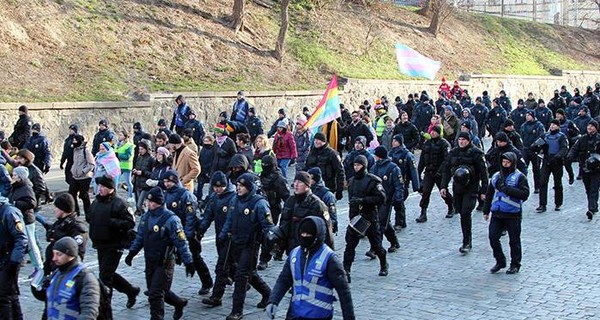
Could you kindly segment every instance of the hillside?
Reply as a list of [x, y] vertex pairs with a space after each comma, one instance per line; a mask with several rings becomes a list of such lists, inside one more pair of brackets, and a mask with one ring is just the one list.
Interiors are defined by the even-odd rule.
[[320, 87], [333, 71], [342, 76], [362, 78], [404, 79], [397, 70], [393, 47], [395, 42], [400, 41], [437, 60], [442, 60], [442, 71], [437, 75], [452, 78], [461, 73], [547, 74], [553, 69], [600, 69], [600, 32], [463, 13], [459, 13], [447, 21], [437, 38], [426, 32], [427, 19], [408, 9], [398, 8], [388, 4], [377, 4], [367, 10], [359, 6], [327, 6], [323, 8], [310, 8], [308, 0], [292, 1], [291, 24], [286, 43], [288, 54], [281, 65], [271, 57], [279, 27], [279, 11], [247, 2], [247, 30], [236, 34], [228, 25], [233, 0], [21, 0], [0, 2], [0, 71], [0, 101], [115, 100], [134, 99], [144, 93], [158, 91], [298, 89]]

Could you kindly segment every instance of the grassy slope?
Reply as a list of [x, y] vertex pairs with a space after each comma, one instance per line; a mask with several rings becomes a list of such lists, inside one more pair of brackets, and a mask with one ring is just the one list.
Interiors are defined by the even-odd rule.
[[462, 13], [448, 21], [438, 38], [433, 38], [426, 30], [428, 20], [409, 10], [381, 4], [365, 12], [363, 8], [343, 7], [312, 10], [295, 4], [291, 11], [292, 23], [287, 41], [288, 55], [281, 65], [270, 56], [278, 30], [278, 11], [248, 5], [248, 25], [252, 32], [235, 33], [226, 26], [232, 1], [220, 0], [203, 1], [191, 0], [65, 0], [45, 1], [25, 0], [1, 2], [0, 11], [0, 68], [7, 71], [0, 75], [0, 101], [119, 100], [133, 97], [137, 93], [156, 91], [297, 89], [320, 87], [330, 73], [335, 72], [343, 76], [362, 78], [404, 79], [397, 69], [393, 48], [395, 42], [400, 41], [443, 63], [440, 75], [453, 77], [461, 73], [494, 73], [547, 74], [553, 69], [600, 69], [600, 58], [597, 54], [600, 43], [600, 34], [592, 32], [523, 21]]

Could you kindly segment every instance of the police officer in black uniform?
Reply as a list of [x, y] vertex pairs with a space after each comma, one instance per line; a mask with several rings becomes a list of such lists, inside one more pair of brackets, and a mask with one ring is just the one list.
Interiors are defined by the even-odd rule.
[[502, 166], [502, 155], [507, 152], [512, 152], [517, 156], [517, 161], [516, 168], [520, 170], [522, 173], [527, 174], [527, 167], [524, 161], [521, 153], [512, 143], [505, 132], [498, 132], [494, 138], [494, 146], [488, 150], [485, 156], [486, 161], [487, 165], [488, 176], [491, 177], [495, 173], [501, 170]]
[[[351, 220], [360, 215], [361, 219], [365, 219], [370, 224], [363, 234], [368, 238], [371, 248], [380, 260], [380, 269], [379, 276], [388, 276], [388, 265], [386, 256], [386, 252], [382, 245], [382, 239], [378, 222], [378, 206], [382, 204], [386, 201], [386, 194], [381, 182], [380, 178], [367, 172], [368, 161], [364, 156], [360, 155], [354, 159], [353, 167], [355, 172], [354, 176], [350, 181], [348, 190], [349, 202], [349, 217]], [[347, 229], [345, 237], [346, 245], [344, 252], [343, 265], [348, 277], [348, 282], [351, 282], [351, 269], [355, 256], [355, 250], [359, 243], [361, 236], [351, 224]]]
[[[215, 234], [219, 235], [226, 220], [230, 201], [236, 194], [234, 184], [229, 183], [225, 174], [220, 171], [216, 171], [212, 176], [210, 182], [213, 192], [207, 197], [205, 210], [202, 217], [198, 231], [200, 237], [207, 231], [213, 221], [215, 225]], [[229, 248], [226, 242], [221, 241], [217, 238], [215, 243], [217, 248], [218, 258], [215, 267], [216, 278], [211, 297], [203, 299], [202, 303], [213, 307], [222, 305], [222, 299], [228, 280], [230, 267], [225, 263], [231, 263]]]
[[[433, 127], [431, 134], [431, 139], [426, 141], [423, 146], [418, 166], [418, 173], [420, 177], [424, 170], [425, 173], [421, 185], [421, 191], [422, 197], [420, 202], [421, 212], [420, 216], [416, 220], [417, 223], [422, 223], [427, 221], [427, 209], [429, 205], [432, 190], [435, 184], [441, 189], [441, 175], [439, 171], [440, 167], [445, 160], [451, 145], [440, 136], [441, 130], [441, 126], [437, 125]], [[454, 214], [453, 203], [453, 198], [451, 192], [446, 192], [442, 197], [448, 208], [446, 218], [452, 218]]]
[[65, 138], [63, 145], [63, 151], [61, 157], [59, 169], [64, 170], [65, 176], [65, 182], [70, 185], [72, 184], [72, 176], [71, 169], [73, 165], [73, 153], [74, 151], [73, 140], [78, 134], [79, 126], [75, 124], [69, 125], [69, 134], [67, 138]]
[[201, 280], [201, 289], [199, 289], [198, 294], [203, 295], [208, 294], [213, 285], [213, 281], [208, 267], [201, 256], [201, 244], [197, 237], [196, 231], [199, 224], [199, 220], [197, 216], [197, 202], [195, 196], [188, 190], [181, 185], [178, 173], [174, 170], [167, 170], [162, 177], [165, 188], [164, 200], [165, 202], [165, 207], [177, 215], [182, 223], [191, 254], [192, 254], [194, 266]]
[[507, 113], [506, 109], [499, 104], [498, 99], [493, 99], [493, 106], [489, 112], [486, 121], [487, 128], [491, 136], [495, 136], [496, 133], [500, 131], [503, 125], [507, 118]]
[[563, 187], [562, 183], [563, 171], [563, 162], [568, 150], [568, 144], [566, 136], [560, 131], [560, 122], [555, 119], [550, 122], [549, 132], [544, 135], [545, 144], [542, 150], [544, 157], [542, 161], [542, 166], [541, 170], [542, 174], [542, 182], [539, 197], [539, 207], [535, 210], [538, 212], [546, 212], [548, 186], [550, 175], [551, 173], [554, 179], [555, 203], [555, 211], [559, 211], [563, 203]]
[[98, 132], [94, 135], [92, 149], [92, 155], [95, 157], [99, 150], [99, 145], [104, 142], [108, 142], [113, 145], [115, 138], [114, 132], [108, 128], [109, 123], [107, 119], [103, 119], [99, 121], [98, 128]]
[[539, 193], [541, 179], [540, 164], [540, 160], [534, 146], [534, 142], [543, 136], [545, 132], [544, 126], [540, 121], [536, 120], [534, 110], [527, 111], [526, 122], [521, 126], [520, 131], [523, 141], [524, 148], [522, 151], [524, 160], [528, 167], [531, 162], [534, 181], [534, 193]]
[[227, 316], [226, 320], [238, 320], [243, 318], [243, 309], [248, 283], [263, 296], [256, 308], [264, 309], [267, 305], [271, 290], [258, 274], [255, 269], [256, 263], [257, 251], [263, 237], [273, 226], [268, 201], [256, 193], [256, 185], [251, 174], [244, 174], [236, 180], [237, 194], [231, 201], [226, 222], [218, 236], [219, 240], [224, 242], [229, 241], [231, 255], [237, 264], [234, 280], [233, 305], [231, 313]]
[[24, 258], [27, 246], [27, 237], [25, 233], [23, 219], [18, 209], [8, 203], [8, 198], [0, 198], [0, 314], [3, 318], [10, 319], [23, 319], [20, 305], [18, 297], [19, 293], [18, 280], [19, 268]]
[[[403, 176], [404, 185], [403, 192], [403, 198], [405, 201], [408, 197], [408, 190], [409, 182], [412, 183], [413, 191], [416, 192], [420, 189], [420, 181], [414, 154], [406, 147], [404, 146], [403, 137], [402, 135], [394, 135], [392, 142], [392, 147], [389, 154], [393, 162], [397, 164], [400, 169]], [[406, 207], [403, 200], [400, 204], [394, 205], [395, 217], [395, 223], [394, 227], [396, 231], [406, 228]]]
[[597, 121], [591, 120], [587, 126], [587, 134], [580, 137], [568, 154], [567, 161], [579, 161], [579, 165], [582, 169], [582, 179], [584, 184], [588, 202], [588, 210], [585, 214], [589, 220], [593, 219], [594, 214], [598, 212], [598, 200], [600, 184], [600, 158], [596, 156], [600, 150], [600, 134], [598, 134], [599, 125]]
[[181, 222], [177, 215], [165, 208], [163, 191], [158, 187], [154, 187], [149, 192], [147, 197], [148, 203], [148, 211], [143, 215], [138, 227], [136, 237], [129, 249], [129, 253], [124, 261], [131, 267], [133, 258], [144, 248], [146, 282], [148, 290], [148, 299], [150, 306], [150, 315], [152, 320], [164, 320], [164, 302], [176, 307], [172, 319], [179, 320], [183, 314], [183, 308], [188, 304], [187, 300], [179, 297], [169, 289], [172, 283], [175, 260], [175, 254], [179, 255], [185, 266], [187, 276], [193, 277], [195, 270], [192, 257]]
[[331, 223], [327, 206], [315, 195], [311, 192], [311, 177], [307, 172], [298, 171], [295, 176], [293, 186], [294, 194], [287, 199], [284, 204], [281, 217], [280, 226], [285, 236], [286, 246], [285, 248], [288, 255], [291, 250], [299, 245], [296, 235], [299, 223], [305, 216], [317, 216], [323, 219], [328, 227], [328, 235], [325, 242], [330, 248], [334, 249], [333, 241], [333, 237], [331, 233]]
[[317, 167], [321, 168], [323, 174], [322, 178], [327, 188], [334, 192], [337, 200], [341, 200], [343, 198], [343, 194], [345, 178], [344, 168], [337, 152], [330, 147], [324, 134], [320, 132], [315, 134], [313, 144], [306, 160], [304, 170], [306, 171], [313, 167]]
[[442, 178], [440, 193], [444, 196], [447, 192], [450, 179], [453, 178], [454, 206], [460, 215], [461, 219], [461, 227], [463, 235], [462, 245], [458, 250], [464, 254], [470, 252], [472, 245], [472, 221], [471, 214], [475, 207], [478, 198], [484, 199], [488, 181], [487, 173], [483, 151], [476, 147], [471, 142], [471, 135], [466, 132], [460, 132], [458, 136], [458, 146], [452, 149], [449, 153], [445, 163], [441, 166]]

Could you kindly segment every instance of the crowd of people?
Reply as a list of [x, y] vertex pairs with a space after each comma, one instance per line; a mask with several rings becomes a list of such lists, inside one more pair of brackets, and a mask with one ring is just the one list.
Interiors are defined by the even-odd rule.
[[[493, 274], [508, 266], [507, 274], [519, 273], [521, 265], [520, 224], [523, 204], [530, 196], [527, 171], [533, 171], [533, 194], [539, 194], [537, 213], [547, 211], [549, 177], [554, 176], [554, 210], [561, 210], [563, 203], [562, 169], [567, 171], [569, 184], [582, 179], [588, 200], [587, 218], [591, 221], [598, 210], [598, 193], [600, 186], [600, 147], [599, 142], [600, 82], [581, 95], [576, 87], [572, 95], [565, 86], [556, 90], [547, 103], [530, 93], [526, 99], [519, 99], [515, 108], [504, 90], [492, 98], [486, 90], [472, 102], [471, 95], [455, 81], [452, 87], [443, 80], [436, 101], [426, 91], [390, 101], [386, 96], [365, 102], [352, 112], [340, 104], [341, 117], [328, 126], [337, 125], [338, 136], [332, 149], [326, 135], [304, 127], [312, 112], [308, 106], [292, 120], [282, 107], [270, 128], [266, 128], [256, 111], [240, 90], [231, 110], [221, 112], [214, 128], [208, 131], [182, 96], [177, 96], [170, 125], [161, 118], [153, 132], [146, 131], [140, 122], [133, 123], [131, 135], [127, 128], [113, 132], [107, 119], [101, 119], [90, 146], [77, 124], [70, 125], [59, 162], [70, 190], [54, 198], [44, 179], [53, 163], [48, 141], [40, 124], [33, 121], [26, 106], [18, 107], [19, 118], [8, 138], [0, 131], [0, 280], [0, 314], [22, 320], [18, 297], [18, 269], [27, 251], [34, 267], [31, 284], [33, 295], [46, 303], [45, 319], [81, 318], [85, 319], [110, 318], [111, 299], [115, 290], [127, 296], [126, 308], [133, 308], [141, 291], [117, 272], [122, 256], [129, 267], [143, 248], [150, 319], [164, 319], [165, 303], [174, 306], [173, 319], [180, 319], [188, 302], [170, 290], [176, 264], [184, 264], [187, 276], [199, 275], [199, 295], [210, 295], [201, 302], [210, 307], [221, 306], [226, 286], [233, 285], [233, 308], [227, 320], [242, 319], [246, 293], [251, 286], [262, 296], [258, 306], [274, 319], [279, 304], [289, 289], [292, 295], [286, 319], [332, 319], [336, 289], [344, 319], [355, 319], [350, 288], [352, 266], [360, 239], [367, 238], [371, 248], [364, 254], [379, 261], [379, 276], [387, 276], [390, 271], [386, 256], [401, 247], [396, 233], [407, 227], [406, 202], [410, 187], [421, 195], [418, 223], [426, 223], [434, 185], [447, 207], [446, 219], [459, 215], [463, 237], [458, 251], [467, 255], [472, 247], [472, 212], [478, 209], [489, 223], [489, 239], [496, 263], [490, 270]], [[213, 274], [202, 257], [201, 239], [214, 223], [218, 257]], [[256, 270], [266, 270], [273, 259], [287, 261], [272, 289]], [[82, 264], [89, 239], [97, 252], [99, 272], [98, 279]], [[340, 200], [349, 203], [349, 226], [338, 226], [337, 210]], [[36, 241], [35, 222], [45, 227], [48, 244], [44, 251]], [[343, 257], [339, 260], [334, 251], [338, 230], [345, 228]], [[504, 232], [510, 237], [510, 263], [508, 265], [499, 240]], [[48, 222], [39, 210], [52, 202], [56, 221]], [[486, 151], [483, 141], [489, 135], [492, 143]], [[393, 120], [389, 108], [397, 109], [398, 117]], [[570, 163], [579, 162], [579, 172], [574, 172]], [[121, 188], [128, 192], [125, 198], [116, 193]], [[390, 243], [387, 249], [383, 247], [383, 237]], [[287, 169], [296, 166], [293, 178]]]

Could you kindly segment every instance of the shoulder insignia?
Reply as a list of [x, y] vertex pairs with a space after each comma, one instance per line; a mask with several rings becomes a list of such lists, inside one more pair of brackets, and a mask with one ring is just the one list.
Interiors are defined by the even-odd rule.
[[24, 232], [24, 229], [23, 224], [20, 220], [16, 220], [15, 223], [15, 229], [19, 232]]
[[171, 205], [172, 208], [177, 208], [178, 204], [177, 202], [172, 202]]
[[384, 181], [387, 181], [388, 178], [387, 175], [384, 175], [383, 178]]
[[383, 188], [382, 184], [377, 184], [377, 189], [382, 192], [384, 192], [384, 188]]
[[188, 203], [187, 210], [189, 213], [193, 213], [194, 212], [194, 208], [193, 205], [189, 204]]
[[182, 229], [178, 229], [180, 230], [177, 230], [177, 235], [180, 240], [185, 240], [186, 238], [184, 231]]
[[83, 243], [83, 237], [80, 235], [78, 235], [74, 237], [74, 239], [78, 245], [82, 245]]
[[273, 224], [272, 216], [270, 211], [267, 211], [265, 215], [266, 216], [266, 220], [270, 223]]

